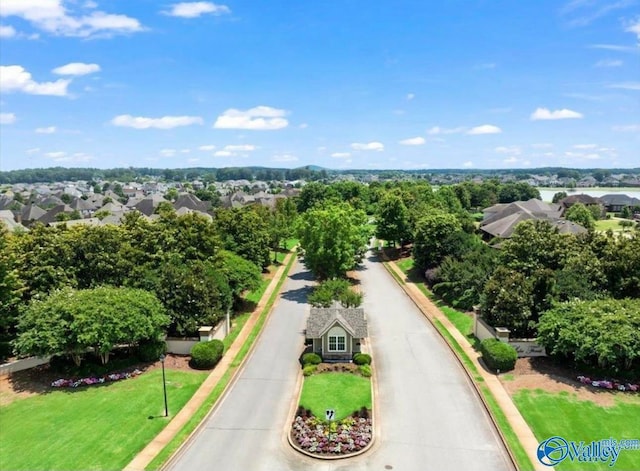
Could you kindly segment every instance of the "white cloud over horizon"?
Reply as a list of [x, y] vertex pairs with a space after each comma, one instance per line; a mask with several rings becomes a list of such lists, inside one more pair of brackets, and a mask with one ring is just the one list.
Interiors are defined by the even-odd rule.
[[13, 113], [0, 113], [0, 124], [11, 124], [15, 123], [16, 119], [16, 115]]
[[461, 133], [465, 132], [466, 128], [462, 127], [450, 128], [442, 128], [439, 126], [435, 126], [431, 128], [427, 131], [428, 136], [429, 135], [444, 135]]
[[232, 108], [227, 110], [216, 119], [213, 127], [219, 129], [234, 129], [257, 130], [276, 130], [286, 128], [289, 123], [285, 116], [289, 113], [285, 110], [261, 105], [245, 111]]
[[358, 143], [356, 142], [351, 144], [351, 149], [358, 151], [384, 151], [384, 145], [380, 142], [374, 141], [367, 143]]
[[58, 75], [65, 75], [80, 76], [89, 74], [97, 72], [101, 70], [100, 66], [94, 63], [90, 64], [78, 62], [70, 63], [53, 69], [52, 72]]
[[210, 2], [201, 1], [199, 2], [182, 2], [171, 5], [171, 9], [163, 12], [165, 15], [186, 18], [195, 18], [205, 14], [210, 14], [217, 16], [232, 13], [229, 7], [225, 5], [220, 5]]
[[426, 143], [426, 140], [422, 137], [413, 137], [415, 138], [410, 138], [402, 140], [399, 141], [399, 144], [409, 146], [415, 146], [422, 145]]
[[471, 128], [466, 134], [473, 135], [497, 134], [502, 133], [502, 129], [494, 125], [486, 124]]
[[33, 27], [54, 35], [66, 36], [87, 37], [100, 35], [105, 36], [143, 31], [144, 29], [137, 19], [121, 14], [112, 14], [91, 9], [92, 4], [87, 4], [85, 10], [90, 10], [77, 15], [70, 14], [63, 4], [62, 0], [3, 0], [0, 4], [0, 17], [18, 17], [30, 23]]
[[538, 108], [530, 115], [530, 119], [534, 121], [539, 120], [550, 120], [573, 119], [579, 119], [583, 118], [583, 114], [569, 109], [561, 109], [552, 111], [547, 108]]
[[25, 68], [19, 65], [11, 65], [9, 66], [0, 66], [0, 92], [20, 92], [28, 94], [37, 95], [66, 96], [68, 86], [71, 82], [71, 79], [59, 79], [54, 82], [36, 82]]
[[351, 156], [351, 153], [347, 152], [335, 152], [331, 154], [332, 159], [333, 158], [347, 158]]
[[57, 130], [56, 126], [49, 126], [47, 127], [40, 127], [35, 129], [35, 132], [39, 134], [52, 134], [56, 132]]
[[203, 118], [195, 116], [165, 116], [160, 118], [140, 117], [135, 117], [126, 113], [125, 115], [118, 115], [111, 120], [112, 125], [122, 127], [128, 127], [136, 129], [148, 129], [152, 128], [165, 130], [183, 126], [198, 125], [203, 125]]
[[9, 25], [0, 25], [0, 38], [8, 38], [15, 37], [17, 34], [16, 30], [11, 26]]

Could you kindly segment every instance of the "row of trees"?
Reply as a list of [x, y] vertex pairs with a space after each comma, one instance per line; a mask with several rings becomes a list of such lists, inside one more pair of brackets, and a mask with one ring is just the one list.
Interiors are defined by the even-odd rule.
[[[295, 204], [283, 198], [274, 210], [257, 206], [217, 211], [212, 221], [195, 214], [179, 216], [170, 208], [161, 209], [158, 220], [150, 221], [137, 212], [127, 213], [121, 225], [57, 227], [47, 227], [37, 224], [28, 232], [10, 234], [0, 227], [0, 336], [18, 337], [15, 345], [20, 353], [30, 354], [55, 353], [63, 336], [84, 351], [89, 343], [100, 352], [108, 353], [108, 343], [102, 342], [97, 345], [86, 330], [80, 338], [60, 329], [84, 327], [93, 322], [102, 327], [109, 326], [104, 335], [115, 335], [114, 342], [121, 344], [136, 343], [139, 337], [131, 337], [126, 343], [120, 334], [116, 334], [120, 321], [111, 315], [116, 312], [99, 309], [109, 299], [99, 290], [104, 287], [148, 293], [161, 307], [167, 322], [154, 323], [156, 329], [147, 331], [145, 335], [157, 336], [157, 329], [168, 331], [169, 335], [194, 335], [200, 325], [215, 324], [227, 311], [243, 304], [243, 293], [256, 287], [262, 282], [261, 272], [270, 265], [270, 249], [277, 249], [285, 239], [291, 237], [296, 213]], [[58, 341], [37, 331], [54, 332], [46, 326], [58, 322], [62, 325], [57, 331]], [[141, 310], [139, 316], [129, 309], [121, 311], [138, 320], [144, 317], [151, 318], [153, 310]], [[77, 310], [83, 305], [95, 310], [95, 318], [86, 317], [86, 310]], [[116, 291], [123, 294], [119, 297], [110, 292], [114, 299], [133, 299], [124, 291]], [[84, 319], [82, 323], [69, 321], [77, 314]], [[68, 300], [69, 308], [61, 309]], [[71, 352], [66, 346], [62, 351]]]

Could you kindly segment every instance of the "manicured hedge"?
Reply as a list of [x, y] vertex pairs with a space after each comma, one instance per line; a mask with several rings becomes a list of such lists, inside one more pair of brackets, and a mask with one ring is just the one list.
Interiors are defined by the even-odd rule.
[[481, 342], [480, 350], [484, 361], [487, 367], [495, 371], [500, 370], [501, 372], [508, 371], [514, 368], [517, 358], [517, 353], [514, 347], [506, 343], [499, 341], [496, 339], [486, 339]]
[[209, 369], [214, 367], [220, 360], [224, 352], [224, 345], [222, 341], [215, 339], [210, 341], [197, 343], [191, 350], [191, 357], [190, 364], [193, 368], [200, 369]]
[[369, 354], [361, 353], [356, 353], [353, 357], [353, 362], [357, 365], [370, 365], [372, 360], [370, 355]]
[[302, 356], [302, 361], [303, 367], [310, 365], [317, 365], [321, 363], [322, 359], [318, 354], [314, 353], [307, 353]]

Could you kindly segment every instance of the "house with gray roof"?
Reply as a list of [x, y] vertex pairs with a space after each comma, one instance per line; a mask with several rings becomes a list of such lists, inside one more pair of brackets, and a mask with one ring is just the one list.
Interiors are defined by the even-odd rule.
[[350, 361], [354, 354], [361, 352], [361, 342], [368, 334], [366, 317], [363, 308], [345, 308], [337, 304], [328, 308], [311, 308], [306, 329], [306, 338], [312, 345], [312, 351], [322, 357], [324, 361]]
[[485, 234], [492, 237], [509, 238], [519, 223], [525, 220], [536, 219], [548, 220], [550, 222], [560, 219], [564, 209], [560, 204], [549, 204], [537, 199], [531, 199], [527, 201], [518, 201], [506, 204], [496, 204], [484, 210], [484, 218], [480, 225], [480, 229]]
[[607, 194], [600, 197], [600, 201], [604, 204], [605, 207], [608, 212], [613, 212], [617, 213], [622, 211], [626, 207], [632, 208], [636, 206], [640, 206], [640, 199], [628, 196], [629, 195], [618, 193], [611, 194]]

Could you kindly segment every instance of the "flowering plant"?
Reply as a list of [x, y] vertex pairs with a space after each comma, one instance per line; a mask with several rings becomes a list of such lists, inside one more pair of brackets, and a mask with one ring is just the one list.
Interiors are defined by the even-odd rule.
[[588, 377], [584, 376], [578, 376], [577, 378], [582, 384], [586, 384], [590, 385], [594, 387], [607, 389], [614, 390], [636, 392], [640, 391], [640, 385], [636, 384], [628, 383], [623, 383], [614, 381], [604, 380], [593, 380]]
[[370, 418], [359, 418], [349, 417], [340, 421], [323, 423], [313, 416], [305, 417], [297, 415], [292, 425], [291, 435], [295, 443], [302, 449], [311, 453], [322, 455], [347, 455], [361, 450], [372, 441], [372, 423]]
[[81, 386], [86, 386], [98, 384], [102, 384], [106, 382], [112, 382], [126, 379], [140, 375], [143, 371], [136, 369], [131, 372], [112, 373], [101, 377], [91, 377], [74, 380], [70, 379], [59, 379], [51, 383], [51, 386], [57, 388], [68, 387], [75, 388]]

